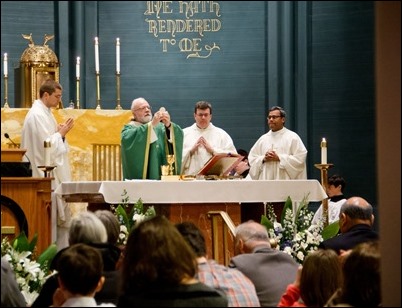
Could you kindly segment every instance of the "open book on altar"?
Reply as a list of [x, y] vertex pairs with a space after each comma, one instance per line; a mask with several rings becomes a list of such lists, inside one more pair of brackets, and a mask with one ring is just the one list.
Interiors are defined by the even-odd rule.
[[226, 153], [218, 153], [211, 157], [209, 161], [204, 165], [197, 175], [205, 175], [203, 176], [209, 175], [224, 176], [228, 175], [230, 171], [238, 165], [242, 160], [244, 156], [238, 154]]

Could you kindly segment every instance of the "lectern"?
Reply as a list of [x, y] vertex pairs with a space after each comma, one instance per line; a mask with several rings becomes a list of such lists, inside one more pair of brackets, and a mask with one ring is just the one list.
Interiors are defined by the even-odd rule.
[[[12, 148], [14, 149], [1, 149], [1, 229], [2, 237], [5, 236], [12, 238], [24, 230], [29, 240], [33, 238], [33, 234], [38, 233], [37, 251], [40, 253], [45, 250], [51, 243], [51, 191], [51, 182], [52, 178], [32, 178], [32, 172], [29, 167], [25, 169], [30, 163], [21, 161], [26, 151], [25, 149]], [[27, 170], [30, 170], [30, 175]]]
[[22, 159], [25, 154], [26, 149], [14, 148], [9, 148], [5, 149], [1, 149], [1, 177], [31, 177], [32, 173], [31, 164], [28, 162], [23, 162]]

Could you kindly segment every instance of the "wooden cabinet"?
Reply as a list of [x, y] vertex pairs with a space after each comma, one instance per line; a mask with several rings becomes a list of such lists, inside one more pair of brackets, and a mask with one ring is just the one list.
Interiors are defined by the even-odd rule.
[[52, 178], [16, 177], [1, 177], [1, 209], [2, 213], [1, 218], [2, 228], [15, 226], [16, 236], [21, 230], [28, 229], [28, 239], [31, 240], [34, 234], [38, 232], [37, 252], [40, 253], [46, 249], [51, 243], [51, 223], [52, 211], [51, 192], [52, 194], [51, 184]]

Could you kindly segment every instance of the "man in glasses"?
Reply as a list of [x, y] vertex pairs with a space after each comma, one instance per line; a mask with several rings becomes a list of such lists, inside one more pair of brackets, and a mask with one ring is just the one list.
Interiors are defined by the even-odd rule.
[[153, 116], [150, 104], [143, 98], [138, 98], [133, 100], [131, 108], [133, 117], [129, 124], [125, 125], [122, 130], [121, 135], [122, 163], [124, 179], [148, 179], [161, 180], [161, 165], [168, 165], [167, 160], [167, 155], [173, 154], [175, 159], [174, 168], [174, 175], [180, 174], [182, 155], [183, 132], [180, 126], [172, 122], [170, 115], [163, 106]]
[[212, 105], [208, 102], [204, 101], [200, 101], [196, 103], [194, 110], [194, 115], [195, 123], [183, 130], [184, 134], [183, 153], [183, 175], [196, 175], [210, 158], [216, 153], [228, 153], [237, 154], [233, 141], [229, 134], [222, 129], [215, 126], [211, 123], [212, 115]]
[[280, 106], [273, 106], [269, 111], [267, 119], [270, 131], [260, 137], [250, 150], [249, 155], [250, 170], [249, 174], [253, 180], [276, 180], [303, 179], [307, 179], [306, 162], [307, 150], [298, 134], [284, 127], [286, 118], [286, 112]]

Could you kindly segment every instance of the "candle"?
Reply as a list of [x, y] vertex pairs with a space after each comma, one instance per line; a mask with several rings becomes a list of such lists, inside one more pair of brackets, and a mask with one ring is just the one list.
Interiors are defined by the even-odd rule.
[[120, 72], [120, 40], [118, 37], [116, 40], [116, 73], [119, 74]]
[[51, 144], [50, 139], [46, 139], [44, 142], [44, 146], [45, 160], [44, 165], [46, 166], [50, 166], [50, 160]]
[[99, 73], [99, 50], [98, 37], [95, 37], [95, 70], [98, 75]]
[[80, 57], [77, 57], [76, 62], [76, 78], [79, 79], [80, 77]]
[[7, 77], [8, 75], [8, 57], [6, 52], [4, 55], [4, 65], [3, 63], [4, 69], [4, 77]]
[[325, 138], [322, 138], [321, 145], [321, 164], [327, 164], [327, 143]]

